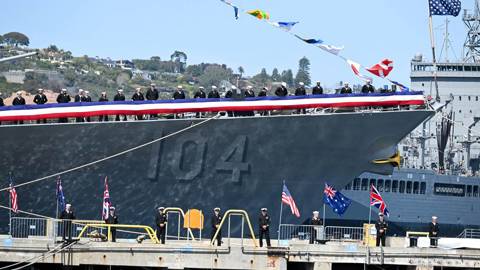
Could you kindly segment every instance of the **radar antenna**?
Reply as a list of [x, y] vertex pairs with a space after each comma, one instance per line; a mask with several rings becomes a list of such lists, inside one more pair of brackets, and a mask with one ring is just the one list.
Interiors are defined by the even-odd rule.
[[463, 20], [465, 24], [468, 29], [467, 37], [464, 46], [465, 57], [464, 60], [466, 62], [480, 62], [480, 0], [475, 0], [475, 5], [473, 14], [465, 9], [464, 11]]

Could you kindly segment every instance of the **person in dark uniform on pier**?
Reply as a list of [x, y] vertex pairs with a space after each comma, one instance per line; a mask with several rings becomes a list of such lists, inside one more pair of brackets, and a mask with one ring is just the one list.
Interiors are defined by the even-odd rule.
[[[38, 93], [35, 96], [33, 102], [38, 105], [46, 104], [48, 100], [45, 94], [44, 93], [43, 89], [39, 88], [41, 89], [38, 89]], [[42, 122], [45, 123], [47, 122], [46, 119], [42, 119], [42, 120], [39, 119], [35, 122], [40, 123]]]
[[60, 216], [61, 221], [62, 219], [63, 225], [63, 236], [62, 234], [63, 241], [67, 241], [68, 239], [69, 243], [72, 239], [72, 220], [76, 219], [73, 209], [71, 204], [66, 204], [65, 208], [62, 212]]
[[[65, 103], [69, 103], [71, 101], [71, 97], [68, 94], [66, 89], [61, 89], [61, 91], [59, 95], [58, 95], [56, 100], [58, 104]], [[64, 123], [68, 122], [68, 118], [61, 118], [57, 121], [60, 123]]]
[[323, 89], [319, 80], [318, 82], [317, 80], [316, 84], [317, 85], [312, 88], [312, 95], [319, 95], [323, 94]]
[[323, 224], [323, 223], [322, 219], [320, 219], [318, 211], [313, 211], [312, 214], [313, 214], [311, 219], [310, 220], [310, 225], [312, 225], [311, 230], [312, 228], [310, 240], [310, 244], [313, 244], [317, 242], [317, 227], [315, 226], [322, 226]]
[[[198, 92], [197, 90], [194, 95], [194, 99], [205, 99], [206, 97], [206, 93], [204, 92], [204, 88], [205, 87], [201, 86], [198, 88]], [[196, 115], [197, 118], [200, 118], [203, 114], [201, 112], [197, 112]]]
[[375, 89], [373, 85], [371, 85], [371, 81], [369, 80], [367, 80], [365, 86], [364, 84], [361, 90], [362, 93], [374, 93], [375, 91]]
[[[123, 92], [123, 89], [119, 89], [118, 88], [117, 93], [114, 97], [114, 102], [123, 101], [127, 100]], [[116, 115], [115, 121], [120, 121], [120, 115]], [[127, 121], [127, 119], [126, 115], [123, 115], [123, 121]]]
[[[158, 100], [159, 98], [159, 93], [156, 87], [156, 84], [152, 83], [150, 84], [150, 88], [147, 90], [146, 97], [147, 100]], [[150, 119], [153, 119], [157, 118], [158, 115], [154, 114], [150, 114]]]
[[[26, 104], [26, 102], [24, 98], [22, 96], [22, 92], [20, 91], [18, 91], [16, 97], [13, 99], [12, 104], [14, 106], [22, 106]], [[14, 121], [14, 124], [23, 124], [23, 120], [19, 120], [21, 121]]]
[[[141, 88], [136, 88], [136, 92], [133, 94], [132, 99], [134, 101], [144, 101], [145, 99], [143, 94], [141, 90]], [[139, 120], [143, 120], [143, 115], [139, 114], [137, 116], [136, 114], [136, 119]]]
[[[295, 96], [305, 96], [306, 94], [306, 90], [303, 82], [301, 82], [300, 81], [299, 86], [295, 91]], [[306, 114], [306, 109], [304, 108], [302, 109], [297, 109], [297, 114], [303, 113], [301, 114]]]
[[435, 216], [432, 216], [432, 220], [430, 224], [429, 225], [429, 230], [430, 246], [433, 247], [437, 247], [438, 243], [439, 231], [440, 233], [438, 222], [437, 224], [437, 219], [439, 219]]
[[267, 208], [261, 208], [261, 213], [259, 217], [259, 243], [260, 247], [263, 247], [263, 239], [265, 236], [267, 247], [271, 247], [270, 241], [269, 228], [270, 222], [270, 218], [267, 212]]
[[[211, 241], [213, 241], [216, 232], [219, 227], [223, 217], [222, 216], [220, 212], [222, 210], [218, 207], [216, 207], [215, 209], [214, 207], [214, 212], [211, 219], [212, 232], [211, 233]], [[217, 244], [217, 246], [221, 246], [222, 240], [222, 233], [220, 229], [219, 231], [216, 238]]]
[[156, 235], [159, 241], [163, 244], [165, 244], [166, 232], [167, 216], [165, 212], [164, 213], [165, 208], [163, 207], [159, 207], [155, 219], [156, 227], [157, 225]]
[[214, 85], [212, 85], [211, 88], [211, 90], [208, 94], [208, 98], [220, 98], [220, 95], [218, 91], [216, 86]]
[[[114, 206], [110, 206], [109, 211], [109, 213], [108, 217], [105, 221], [106, 224], [118, 224], [118, 216], [116, 215], [115, 208]], [[113, 226], [110, 230], [111, 234], [111, 238], [112, 242], [116, 242], [116, 228], [114, 227]]]
[[[106, 92], [102, 92], [100, 98], [99, 97], [99, 102], [107, 102], [109, 101], [107, 96]], [[109, 119], [108, 115], [101, 115], [100, 114], [99, 119], [100, 122], [105, 121], [109, 121]]]
[[385, 248], [386, 232], [387, 234], [388, 225], [386, 221], [384, 219], [384, 215], [383, 213], [379, 213], [379, 217], [375, 225], [376, 231], [376, 246], [380, 246], [380, 242], [383, 248], [384, 246]]
[[340, 93], [341, 94], [349, 94], [353, 93], [352, 88], [351, 89], [348, 82], [345, 82], [343, 87], [341, 88]]
[[280, 86], [276, 89], [275, 94], [276, 96], [283, 97], [288, 95], [288, 91], [286, 82], [282, 82]]

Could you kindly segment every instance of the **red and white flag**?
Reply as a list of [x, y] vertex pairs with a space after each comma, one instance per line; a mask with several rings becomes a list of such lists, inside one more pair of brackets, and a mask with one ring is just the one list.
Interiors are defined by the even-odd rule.
[[388, 76], [389, 74], [393, 69], [393, 61], [392, 61], [388, 59], [384, 59], [379, 63], [367, 69], [369, 72], [375, 75], [383, 78]]
[[106, 175], [104, 183], [104, 187], [103, 204], [102, 217], [104, 220], [108, 219], [109, 215], [109, 209], [111, 205], [110, 197], [109, 192], [108, 183], [108, 179]]
[[350, 66], [355, 75], [361, 79], [361, 80], [366, 81], [372, 81], [372, 78], [371, 78], [360, 73], [361, 65], [351, 60], [347, 59], [346, 61]]
[[10, 186], [9, 191], [11, 203], [11, 209], [14, 213], [18, 213], [18, 208], [17, 193], [15, 188], [13, 184], [13, 180], [11, 175], [10, 178]]

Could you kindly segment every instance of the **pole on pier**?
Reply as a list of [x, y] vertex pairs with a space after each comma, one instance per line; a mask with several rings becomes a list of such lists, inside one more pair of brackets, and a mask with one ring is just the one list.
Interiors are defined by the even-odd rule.
[[440, 98], [438, 86], [437, 75], [437, 66], [435, 50], [435, 41], [433, 27], [433, 22], [431, 13], [430, 8], [430, 4], [429, 7], [429, 25], [430, 37], [432, 52], [433, 73], [433, 74], [435, 89], [435, 96], [436, 94], [435, 100], [440, 103]]
[[[280, 241], [280, 230], [282, 219], [283, 207], [283, 203], [281, 199], [280, 215], [279, 220], [278, 230], [277, 233], [278, 241]], [[283, 187], [285, 184], [285, 180], [283, 180], [282, 191], [283, 193]]]

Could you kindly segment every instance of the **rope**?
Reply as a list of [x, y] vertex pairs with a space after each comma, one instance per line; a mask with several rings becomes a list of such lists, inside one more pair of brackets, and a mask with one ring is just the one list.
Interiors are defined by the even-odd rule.
[[[74, 171], [100, 163], [107, 160], [120, 156], [150, 145], [161, 141], [199, 126], [205, 124], [211, 120], [219, 118], [221, 114], [217, 114], [212, 117], [198, 123], [192, 125], [185, 128], [156, 139], [152, 141], [145, 143], [123, 151], [91, 162], [72, 168], [40, 178], [23, 183], [15, 185], [15, 188], [46, 180], [50, 178], [58, 176]], [[11, 187], [0, 189], [0, 191], [8, 191]]]
[[8, 268], [16, 266], [26, 262], [40, 258], [44, 256], [49, 253], [53, 252], [59, 247], [63, 245], [64, 244], [61, 244], [56, 246], [51, 250], [41, 255], [37, 256], [21, 261], [5, 266], [0, 268], [0, 270], [8, 269]]
[[[33, 261], [27, 264], [16, 268], [10, 269], [11, 270], [19, 270], [32, 265], [36, 263], [41, 259], [46, 259], [55, 255], [60, 252], [61, 252], [66, 249], [69, 248], [75, 244], [77, 243], [73, 242], [69, 244], [62, 248], [57, 251], [49, 253], [48, 252], [43, 254], [40, 256], [39, 256]], [[54, 251], [53, 249], [52, 251]]]

